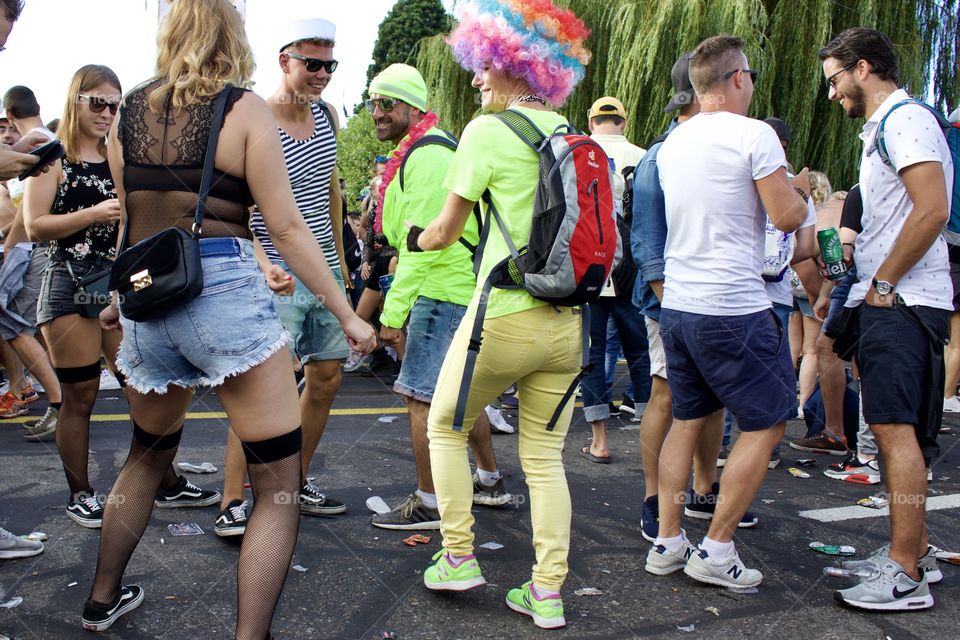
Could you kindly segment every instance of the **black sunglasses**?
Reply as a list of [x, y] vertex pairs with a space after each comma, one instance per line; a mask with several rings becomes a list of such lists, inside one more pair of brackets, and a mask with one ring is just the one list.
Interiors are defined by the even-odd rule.
[[383, 97], [385, 98], [370, 99], [366, 100], [364, 104], [369, 113], [373, 114], [377, 106], [385, 113], [391, 112], [401, 101], [393, 98]]
[[829, 87], [836, 89], [835, 80], [839, 75], [856, 67], [859, 62], [859, 60], [839, 70], [833, 74], [827, 77], [827, 82]]
[[111, 115], [116, 115], [119, 107], [119, 102], [110, 101], [102, 97], [83, 94], [78, 94], [78, 97], [85, 100], [88, 104], [90, 109], [93, 113], [100, 113], [104, 111], [104, 109], [109, 108]]
[[288, 57], [303, 61], [308, 72], [313, 73], [318, 72], [322, 67], [328, 74], [332, 74], [337, 68], [338, 64], [338, 60], [325, 60], [303, 56], [298, 54], [287, 52], [286, 54]]
[[726, 80], [730, 79], [733, 75], [739, 71], [750, 75], [752, 82], [755, 84], [758, 73], [757, 71], [745, 68], [741, 69], [736, 69], [729, 72], [724, 75], [724, 79]]

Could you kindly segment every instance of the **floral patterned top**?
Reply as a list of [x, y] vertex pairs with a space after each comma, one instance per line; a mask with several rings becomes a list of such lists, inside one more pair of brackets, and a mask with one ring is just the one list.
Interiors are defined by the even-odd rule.
[[[50, 213], [56, 215], [71, 213], [94, 206], [105, 200], [117, 197], [109, 167], [106, 161], [98, 163], [80, 162], [75, 163], [64, 160], [56, 195]], [[80, 261], [97, 257], [113, 260], [115, 258], [118, 229], [118, 224], [103, 224], [97, 223], [63, 238], [50, 242], [50, 251], [55, 253], [60, 260], [75, 260]]]

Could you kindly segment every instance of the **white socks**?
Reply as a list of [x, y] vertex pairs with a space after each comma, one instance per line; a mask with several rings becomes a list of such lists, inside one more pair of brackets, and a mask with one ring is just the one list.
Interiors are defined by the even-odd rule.
[[683, 547], [684, 543], [684, 535], [682, 531], [678, 536], [666, 538], [658, 536], [656, 540], [655, 544], [664, 546], [668, 552], [672, 553]]
[[734, 551], [734, 544], [732, 541], [724, 543], [715, 541], [705, 536], [700, 544], [701, 548], [706, 551], [712, 561], [717, 562], [721, 562], [728, 558]]
[[498, 470], [490, 471], [483, 470], [478, 467], [477, 470], [478, 477], [481, 483], [485, 486], [493, 486], [501, 477]]
[[427, 493], [422, 491], [418, 489], [416, 493], [421, 500], [425, 507], [436, 510], [438, 506], [436, 495], [433, 493]]

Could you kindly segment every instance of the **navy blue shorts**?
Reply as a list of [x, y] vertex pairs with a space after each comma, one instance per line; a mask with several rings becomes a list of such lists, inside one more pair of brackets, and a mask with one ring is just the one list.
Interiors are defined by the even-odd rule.
[[726, 406], [733, 413], [742, 431], [754, 431], [769, 428], [796, 415], [798, 406], [795, 373], [791, 362], [787, 332], [771, 309], [740, 316], [712, 316], [662, 309], [660, 323], [660, 330], [666, 354], [668, 379], [673, 398], [674, 418], [681, 420], [700, 419]]

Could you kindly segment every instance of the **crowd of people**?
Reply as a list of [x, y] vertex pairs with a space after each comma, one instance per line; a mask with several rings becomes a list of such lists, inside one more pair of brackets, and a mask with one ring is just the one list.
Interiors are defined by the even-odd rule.
[[[8, 387], [0, 402], [0, 418], [22, 417], [45, 392], [47, 411], [22, 431], [27, 441], [55, 440], [69, 489], [64, 514], [82, 527], [101, 529], [100, 552], [81, 625], [100, 632], [141, 604], [145, 590], [122, 579], [154, 508], [218, 506], [216, 535], [243, 537], [238, 566], [237, 638], [267, 638], [297, 538], [300, 516], [335, 516], [348, 510], [308, 474], [346, 370], [387, 381], [408, 407], [416, 488], [370, 521], [384, 530], [440, 530], [444, 544], [422, 576], [426, 589], [459, 592], [487, 584], [474, 550], [472, 506], [501, 507], [513, 499], [499, 471], [491, 434], [515, 432], [500, 412], [503, 403], [519, 404], [518, 452], [529, 494], [535, 562], [529, 581], [505, 593], [505, 604], [545, 629], [565, 626], [563, 599], [573, 511], [561, 456], [574, 413], [573, 388], [578, 384], [592, 438], [576, 453], [594, 464], [612, 462], [605, 427], [612, 414], [631, 414], [640, 424], [644, 498], [636, 533], [652, 543], [644, 569], [657, 577], [680, 571], [703, 584], [755, 588], [764, 576], [741, 561], [732, 536], [759, 523], [749, 508], [769, 469], [777, 467], [787, 419], [805, 418], [809, 433], [785, 444], [800, 451], [839, 456], [826, 476], [869, 485], [886, 481], [891, 510], [892, 542], [854, 564], [859, 580], [834, 594], [840, 603], [868, 610], [913, 610], [934, 606], [929, 585], [943, 579], [924, 524], [924, 501], [943, 411], [959, 412], [960, 354], [947, 340], [960, 324], [960, 249], [949, 232], [955, 161], [938, 117], [898, 86], [898, 54], [885, 34], [861, 27], [844, 30], [819, 51], [829, 96], [852, 119], [864, 118], [858, 184], [837, 192], [822, 171], [795, 170], [786, 157], [792, 131], [779, 117], [748, 118], [757, 76], [738, 36], [711, 36], [679, 56], [671, 71], [670, 127], [643, 149], [626, 138], [627, 110], [615, 96], [599, 97], [588, 112], [589, 138], [558, 112], [585, 74], [589, 28], [571, 12], [544, 0], [464, 1], [447, 41], [480, 96], [480, 112], [457, 137], [442, 126], [423, 75], [409, 64], [391, 64], [371, 80], [365, 105], [379, 139], [395, 149], [373, 160], [360, 211], [352, 211], [336, 168], [340, 121], [321, 95], [335, 70], [336, 25], [321, 18], [294, 21], [277, 30], [270, 55], [281, 71], [280, 85], [266, 100], [248, 89], [255, 59], [230, 0], [176, 0], [158, 34], [157, 74], [127, 92], [109, 67], [90, 64], [75, 71], [60, 120], [45, 125], [33, 91], [23, 86], [6, 90], [0, 127], [0, 218], [5, 238], [0, 283], [0, 330]], [[577, 146], [600, 150], [604, 180], [549, 186], [592, 198], [595, 227], [616, 224], [619, 254], [584, 305], [557, 302], [533, 288], [527, 249], [542, 241], [533, 213], [549, 192], [539, 173], [562, 137], [572, 135]], [[197, 241], [203, 291], [134, 320], [118, 292], [97, 294], [119, 257], [175, 227]], [[229, 419], [222, 491], [199, 487], [173, 470], [186, 412], [195, 388], [214, 387]], [[122, 386], [133, 424], [130, 453], [112, 487], [94, 490], [87, 473], [90, 420], [102, 379]], [[43, 543], [0, 529], [0, 560], [38, 555]], [[22, 0], [0, 0], [0, 51], [22, 10]], [[620, 404], [611, 395], [613, 370], [622, 353], [631, 382]], [[711, 521], [699, 545], [687, 540], [683, 516]], [[59, 139], [63, 155], [45, 167], [30, 150]], [[145, 270], [130, 279], [137, 292], [153, 285]], [[842, 258], [824, 248], [834, 235]], [[569, 199], [538, 216], [571, 208]]]

